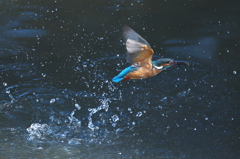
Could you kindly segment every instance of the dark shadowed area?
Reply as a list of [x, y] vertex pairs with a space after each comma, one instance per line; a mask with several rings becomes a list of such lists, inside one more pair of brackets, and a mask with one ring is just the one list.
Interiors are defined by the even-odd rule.
[[[208, 0], [113, 0], [44, 0], [38, 1], [16, 0], [1, 0], [0, 5], [0, 142], [0, 158], [32, 158], [36, 159], [47, 158], [76, 159], [80, 158], [93, 159], [137, 158], [144, 159], [149, 158], [178, 159], [232, 159], [240, 156], [240, 55], [240, 14], [239, 10], [240, 2], [233, 0], [226, 1]], [[162, 57], [191, 61], [191, 66], [174, 66], [152, 78], [113, 83], [112, 78], [129, 65], [125, 58], [126, 49], [121, 40], [121, 31], [124, 25], [128, 25], [148, 41], [155, 52], [154, 59]]]

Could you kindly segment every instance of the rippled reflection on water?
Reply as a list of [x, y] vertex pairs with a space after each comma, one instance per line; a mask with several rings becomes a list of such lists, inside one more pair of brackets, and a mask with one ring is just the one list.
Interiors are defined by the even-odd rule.
[[[144, 1], [134, 1], [130, 4], [122, 2], [112, 1], [106, 4], [75, 1], [71, 3], [59, 1], [44, 1], [39, 4], [35, 2], [22, 3], [14, 2], [9, 6], [5, 1], [1, 16], [2, 24], [0, 31], [1, 36], [0, 61], [0, 147], [1, 151], [0, 156], [4, 158], [30, 157], [49, 158], [233, 158], [239, 154], [239, 131], [237, 126], [239, 122], [239, 71], [238, 23], [234, 10], [229, 7], [215, 6], [221, 8], [225, 11], [218, 14], [218, 9], [205, 8], [203, 13], [199, 7], [208, 3], [185, 3], [197, 9], [198, 15], [190, 9], [191, 14], [184, 14], [182, 18], [173, 19], [181, 9], [177, 9], [169, 3], [160, 3], [155, 6]], [[190, 67], [185, 66], [173, 67], [153, 78], [116, 83], [112, 83], [111, 79], [129, 64], [125, 63], [124, 48], [120, 42], [120, 34], [121, 28], [125, 23], [131, 26], [150, 42], [156, 52], [155, 59], [162, 56], [182, 60], [188, 60], [193, 63]], [[16, 10], [16, 4], [22, 6]], [[216, 17], [212, 14], [211, 9], [215, 12]], [[88, 9], [89, 4], [93, 9]], [[210, 15], [205, 15], [208, 10]], [[163, 24], [159, 18], [164, 20]], [[189, 25], [193, 26], [190, 30]]]

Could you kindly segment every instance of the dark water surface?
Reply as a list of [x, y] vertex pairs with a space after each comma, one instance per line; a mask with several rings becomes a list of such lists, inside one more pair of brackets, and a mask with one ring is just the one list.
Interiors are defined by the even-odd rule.
[[[175, 0], [157, 1], [153, 0], [111, 1], [97, 0], [93, 1], [69, 0], [14, 1], [4, 0], [0, 2], [1, 7], [0, 22], [0, 125], [0, 158], [77, 158], [99, 159], [130, 158], [146, 158], [183, 159], [187, 158], [224, 159], [240, 158], [240, 82], [240, 21], [239, 2], [233, 0], [227, 1], [215, 1], [201, 0], [197, 1], [185, 0], [179, 1]], [[129, 65], [125, 59], [125, 49], [121, 41], [121, 30], [124, 25], [130, 26], [141, 35], [146, 38], [156, 52], [154, 58], [163, 57], [192, 61], [192, 65], [188, 67], [184, 66], [172, 67], [153, 78], [116, 83], [112, 83], [111, 79], [123, 69]]]

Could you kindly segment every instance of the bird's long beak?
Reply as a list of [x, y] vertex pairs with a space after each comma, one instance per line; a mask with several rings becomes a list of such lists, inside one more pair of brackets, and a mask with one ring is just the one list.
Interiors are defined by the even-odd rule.
[[170, 64], [173, 65], [188, 65], [189, 67], [190, 63], [189, 61], [174, 61]]

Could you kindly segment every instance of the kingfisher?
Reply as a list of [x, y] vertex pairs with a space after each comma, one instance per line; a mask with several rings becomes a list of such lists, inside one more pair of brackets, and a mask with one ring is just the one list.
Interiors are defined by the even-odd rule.
[[127, 58], [126, 58], [128, 63], [132, 64], [132, 65], [126, 68], [111, 80], [114, 82], [126, 81], [130, 79], [142, 79], [152, 77], [172, 66], [175, 65], [188, 65], [191, 63], [187, 61], [176, 61], [170, 58], [161, 58], [155, 61], [152, 61], [152, 57], [154, 53], [154, 52], [149, 43], [142, 37], [136, 32], [128, 26], [124, 26], [123, 28], [122, 35], [124, 44], [125, 42], [127, 53]]

